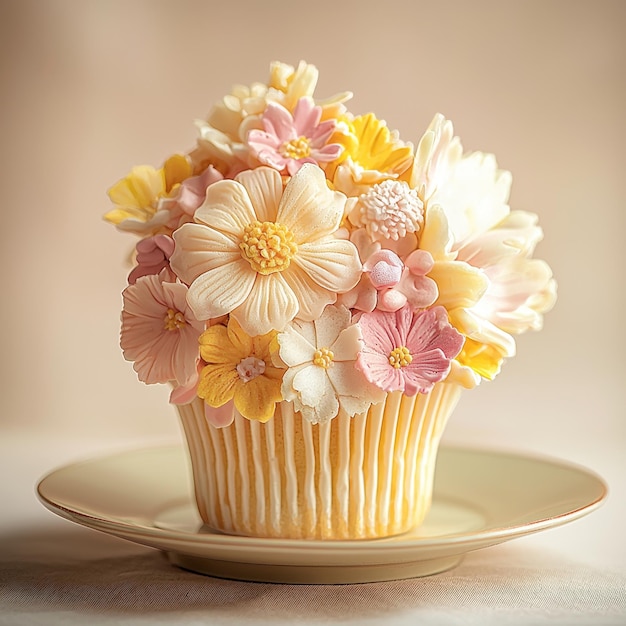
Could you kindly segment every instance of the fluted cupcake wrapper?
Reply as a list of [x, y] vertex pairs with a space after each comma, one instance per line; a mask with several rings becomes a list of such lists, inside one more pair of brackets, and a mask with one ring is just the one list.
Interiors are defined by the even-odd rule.
[[407, 397], [398, 392], [388, 394], [383, 402], [372, 406], [366, 414], [350, 417], [341, 414], [326, 424], [312, 425], [293, 409], [293, 403], [279, 402], [274, 417], [265, 424], [245, 419], [235, 410], [234, 421], [229, 427], [218, 429], [206, 423], [202, 399], [178, 407], [190, 453], [197, 505], [201, 517], [210, 528], [226, 533], [264, 537], [327, 539], [354, 539], [380, 537], [403, 533], [422, 522], [430, 506], [438, 445], [444, 427], [459, 398], [462, 386], [438, 382], [430, 393]]

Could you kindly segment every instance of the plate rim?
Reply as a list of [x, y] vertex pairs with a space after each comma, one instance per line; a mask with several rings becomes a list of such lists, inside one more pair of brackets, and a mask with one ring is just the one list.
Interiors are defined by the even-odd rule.
[[[524, 524], [463, 532], [439, 537], [395, 537], [391, 543], [383, 539], [345, 540], [310, 540], [251, 537], [213, 533], [187, 533], [160, 527], [128, 522], [118, 518], [108, 519], [64, 506], [45, 495], [46, 481], [63, 472], [75, 470], [81, 466], [113, 461], [117, 457], [125, 457], [141, 454], [162, 454], [180, 451], [185, 459], [184, 444], [173, 444], [148, 446], [104, 453], [56, 467], [45, 474], [36, 483], [36, 496], [47, 509], [65, 519], [96, 530], [132, 541], [141, 543], [142, 538], [157, 540], [166, 539], [190, 544], [200, 543], [222, 549], [246, 547], [257, 550], [290, 550], [297, 548], [299, 552], [340, 551], [358, 552], [364, 550], [369, 553], [373, 550], [381, 550], [385, 552], [399, 552], [420, 547], [425, 549], [458, 548], [461, 553], [559, 526], [583, 517], [599, 508], [607, 500], [609, 488], [605, 480], [593, 470], [576, 463], [545, 455], [511, 450], [453, 444], [442, 444], [440, 451], [451, 453], [466, 453], [483, 456], [514, 458], [522, 461], [538, 463], [579, 473], [595, 481], [599, 491], [598, 497], [586, 504], [560, 514], [537, 519]], [[148, 545], [159, 548], [153, 540]], [[407, 561], [415, 560], [407, 555]]]

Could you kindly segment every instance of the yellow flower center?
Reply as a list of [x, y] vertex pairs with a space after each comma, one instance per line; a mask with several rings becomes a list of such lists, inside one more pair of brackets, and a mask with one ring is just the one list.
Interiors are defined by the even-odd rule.
[[266, 275], [286, 269], [289, 265], [291, 260], [297, 251], [297, 244], [293, 241], [294, 235], [283, 225], [279, 223], [254, 221], [245, 227], [243, 237], [239, 247], [244, 258], [249, 261], [252, 268], [260, 274]]
[[326, 348], [322, 348], [315, 351], [313, 362], [314, 364], [327, 370], [332, 364], [334, 359], [334, 353], [330, 349]]
[[406, 347], [404, 346], [393, 349], [389, 355], [389, 363], [396, 369], [409, 365], [413, 361], [412, 356], [409, 351]]
[[282, 144], [279, 150], [283, 157], [297, 160], [298, 159], [304, 158], [309, 156], [311, 152], [309, 138], [302, 136]]
[[180, 312], [173, 309], [169, 308], [164, 318], [164, 328], [169, 331], [178, 330], [182, 328], [186, 325], [186, 321], [184, 315]]

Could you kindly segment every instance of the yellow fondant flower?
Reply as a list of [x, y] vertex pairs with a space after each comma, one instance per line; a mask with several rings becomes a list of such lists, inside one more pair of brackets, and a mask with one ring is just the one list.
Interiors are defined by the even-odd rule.
[[133, 168], [129, 174], [110, 188], [108, 194], [115, 207], [104, 216], [106, 220], [114, 224], [118, 229], [131, 232], [143, 236], [149, 236], [161, 233], [171, 233], [167, 226], [171, 216], [169, 210], [161, 204], [161, 200], [166, 198], [192, 173], [190, 164], [185, 156], [175, 155], [167, 160], [163, 167], [158, 170], [150, 166], [138, 166]]
[[350, 290], [360, 280], [361, 268], [357, 248], [350, 242], [332, 236], [341, 223], [346, 197], [328, 188], [323, 172], [317, 165], [305, 164], [290, 180], [283, 191], [282, 178], [276, 170], [265, 167], [243, 172], [233, 180], [219, 181], [208, 188], [205, 203], [195, 213], [195, 224], [185, 224], [173, 234], [176, 244], [170, 266], [189, 287], [188, 302], [200, 320], [212, 319], [230, 313], [252, 337], [283, 328], [297, 316], [305, 320], [317, 319], [327, 304], [335, 303], [338, 294]]
[[378, 120], [373, 113], [357, 117], [349, 123], [349, 131], [355, 137], [353, 141], [336, 140], [345, 147], [341, 159], [327, 167], [327, 173], [333, 180], [335, 187], [350, 196], [358, 195], [367, 191], [367, 186], [392, 178], [400, 178], [409, 171], [413, 161], [413, 148], [411, 144], [406, 144], [399, 140], [398, 133], [389, 129], [384, 121]]
[[273, 416], [276, 402], [282, 401], [281, 390], [283, 371], [273, 365], [273, 358], [278, 350], [277, 333], [273, 332], [260, 336], [252, 337], [246, 334], [235, 319], [231, 317], [227, 326], [217, 324], [207, 329], [199, 338], [201, 356], [206, 364], [201, 372], [196, 394], [211, 407], [218, 408], [233, 400], [235, 408], [247, 419], [265, 422]]

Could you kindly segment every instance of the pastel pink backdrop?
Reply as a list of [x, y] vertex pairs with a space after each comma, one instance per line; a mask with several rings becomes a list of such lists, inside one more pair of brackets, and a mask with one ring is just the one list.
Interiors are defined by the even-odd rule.
[[546, 235], [536, 254], [550, 263], [559, 282], [559, 304], [546, 317], [545, 330], [520, 337], [517, 357], [506, 364], [499, 379], [465, 395], [445, 434], [448, 442], [541, 453], [590, 466], [612, 482], [613, 498], [599, 513], [581, 548], [604, 562], [626, 562], [626, 547], [598, 554], [602, 533], [623, 526], [625, 491], [620, 460], [626, 437], [624, 414], [624, 197], [626, 74], [624, 36], [625, 2], [400, 2], [265, 2], [28, 0], [1, 3], [0, 14], [2, 57], [2, 276], [1, 437], [31, 437], [42, 445], [56, 437], [77, 441], [72, 460], [106, 445], [128, 447], [181, 439], [177, 418], [167, 403], [168, 389], [140, 384], [118, 347], [120, 296], [129, 268], [124, 262], [135, 240], [101, 221], [109, 207], [105, 190], [136, 164], [160, 164], [170, 153], [191, 148], [196, 136], [193, 123], [235, 84], [267, 79], [269, 61], [276, 59], [295, 64], [302, 58], [320, 68], [319, 97], [350, 89], [356, 94], [349, 108], [358, 113], [374, 111], [405, 139], [416, 141], [437, 111], [451, 119], [467, 150], [495, 152], [500, 167], [513, 171], [512, 207], [537, 212]]

